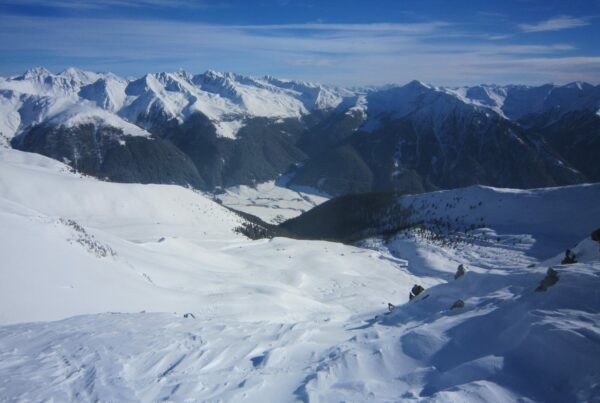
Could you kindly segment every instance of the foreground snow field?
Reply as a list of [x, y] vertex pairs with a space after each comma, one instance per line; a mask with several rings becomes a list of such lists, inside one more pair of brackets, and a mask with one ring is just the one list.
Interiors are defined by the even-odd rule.
[[[448, 245], [418, 233], [401, 234], [391, 239], [370, 239], [356, 247], [328, 242], [284, 239], [250, 241], [232, 231], [242, 219], [194, 191], [175, 186], [108, 183], [71, 173], [64, 164], [36, 155], [0, 148], [0, 365], [0, 400], [53, 401], [265, 401], [428, 401], [600, 401], [600, 246], [589, 239], [589, 233], [600, 225], [600, 184], [525, 191], [475, 187], [402, 199], [426, 218], [440, 218], [467, 226], [481, 226], [466, 234], [456, 229], [454, 244]], [[535, 292], [550, 266], [555, 268], [559, 280], [544, 292]], [[579, 264], [559, 265], [565, 248], [574, 248]], [[427, 290], [409, 303], [408, 294], [413, 284], [421, 284]], [[454, 281], [453, 275], [459, 262], [468, 266], [466, 275]], [[236, 193], [247, 200], [261, 197], [242, 188]], [[465, 307], [450, 309], [460, 298]], [[387, 314], [387, 302], [397, 305]]]

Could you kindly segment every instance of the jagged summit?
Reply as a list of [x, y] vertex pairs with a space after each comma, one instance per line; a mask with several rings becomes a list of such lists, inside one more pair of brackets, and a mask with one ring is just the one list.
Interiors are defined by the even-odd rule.
[[[299, 117], [313, 110], [335, 108], [343, 98], [352, 95], [348, 91], [316, 84], [279, 80], [272, 78], [253, 78], [229, 72], [219, 72], [211, 70], [195, 75], [180, 69], [175, 72], [149, 73], [139, 78], [131, 80], [122, 78], [110, 73], [96, 73], [70, 67], [56, 75], [41, 66], [27, 70], [22, 76], [0, 79], [0, 90], [11, 90], [18, 94], [27, 94], [29, 102], [39, 105], [33, 115], [29, 114], [20, 124], [3, 124], [3, 134], [10, 138], [26, 129], [33, 123], [40, 123], [61, 114], [60, 108], [70, 108], [77, 103], [116, 114], [116, 119], [123, 119], [146, 127], [155, 123], [148, 121], [158, 118], [183, 122], [192, 114], [200, 112], [209, 118], [220, 136], [234, 138], [247, 117], [265, 117], [276, 118]], [[16, 115], [23, 105], [22, 97], [17, 97], [10, 112]], [[44, 101], [45, 108], [39, 100], [43, 97], [52, 97], [51, 102]]]
[[[578, 83], [535, 86], [485, 84], [467, 87], [440, 87], [414, 80], [405, 84], [363, 89], [349, 89], [269, 76], [255, 77], [211, 70], [196, 75], [185, 71], [149, 73], [137, 78], [122, 78], [111, 73], [94, 73], [71, 67], [57, 74], [38, 66], [17, 77], [0, 78], [0, 141], [25, 150], [39, 152], [76, 165], [87, 161], [88, 173], [126, 181], [181, 183], [204, 187], [245, 184], [274, 179], [292, 166], [297, 166], [290, 184], [313, 187], [330, 194], [375, 190], [402, 190], [415, 192], [479, 183], [497, 186], [524, 187], [579, 183], [600, 178], [593, 167], [598, 147], [595, 133], [600, 105], [600, 86]], [[136, 136], [135, 144], [126, 142]], [[568, 132], [568, 141], [560, 134]], [[552, 135], [541, 139], [546, 131]], [[130, 167], [139, 167], [132, 174]]]
[[[200, 112], [209, 118], [220, 136], [234, 138], [248, 117], [297, 118], [318, 110], [332, 110], [338, 107], [360, 109], [371, 119], [385, 112], [397, 116], [402, 116], [428, 104], [437, 103], [440, 97], [450, 104], [461, 103], [487, 109], [504, 118], [517, 120], [532, 113], [538, 113], [550, 110], [563, 114], [573, 110], [585, 108], [598, 110], [600, 106], [600, 87], [580, 82], [575, 82], [560, 86], [549, 84], [538, 86], [508, 85], [504, 86], [489, 84], [457, 88], [432, 86], [416, 79], [403, 85], [348, 89], [295, 80], [281, 79], [272, 76], [252, 77], [229, 72], [210, 70], [195, 75], [182, 69], [172, 72], [149, 73], [137, 79], [125, 79], [110, 73], [94, 73], [71, 66], [56, 74], [43, 67], [33, 67], [19, 76], [0, 79], [0, 90], [9, 90], [27, 95], [38, 106], [33, 116], [29, 113], [22, 123], [42, 122], [47, 118], [57, 115], [57, 108], [92, 101], [90, 106], [105, 110], [133, 123], [140, 122], [143, 127], [153, 124], [147, 119], [164, 118], [183, 122], [192, 114]], [[12, 120], [12, 124], [4, 124], [2, 133], [10, 138], [27, 128]], [[12, 103], [9, 113], [15, 115], [23, 104], [22, 97]], [[46, 101], [41, 106], [39, 97], [50, 97], [55, 101]], [[359, 101], [359, 94], [368, 94], [367, 102]], [[449, 95], [455, 99], [444, 98], [443, 94]], [[226, 121], [236, 124], [221, 124]]]
[[40, 66], [37, 66], [26, 70], [21, 76], [18, 76], [18, 78], [23, 79], [29, 79], [38, 77], [42, 77], [52, 75], [51, 71], [50, 71], [44, 67]]

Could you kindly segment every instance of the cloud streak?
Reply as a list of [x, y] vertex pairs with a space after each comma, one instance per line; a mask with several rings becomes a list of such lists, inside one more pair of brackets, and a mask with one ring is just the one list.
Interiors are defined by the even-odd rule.
[[225, 6], [222, 4], [209, 4], [203, 1], [196, 0], [192, 1], [180, 0], [55, 0], [51, 1], [45, 0], [3, 0], [4, 4], [23, 6], [38, 6], [58, 9], [75, 10], [87, 10], [121, 8], [143, 8], [147, 7], [160, 8], [220, 8]]
[[501, 83], [512, 82], [538, 83], [548, 81], [563, 82], [575, 79], [600, 82], [599, 58], [571, 57], [567, 54], [575, 49], [570, 43], [526, 44], [490, 41], [484, 35], [462, 32], [459, 26], [442, 21], [404, 24], [323, 24], [245, 25], [214, 25], [162, 20], [95, 19], [10, 16], [0, 27], [0, 53], [13, 56], [0, 62], [1, 74], [15, 74], [33, 65], [44, 65], [57, 70], [73, 64], [86, 69], [110, 71], [124, 75], [138, 75], [151, 71], [172, 71], [181, 66], [196, 73], [210, 68], [254, 75], [269, 75], [345, 85], [373, 85], [417, 79], [435, 84], [456, 85], [489, 82]]
[[528, 33], [539, 32], [556, 31], [575, 28], [586, 26], [590, 24], [589, 20], [582, 18], [578, 18], [567, 16], [561, 16], [553, 18], [534, 24], [522, 24], [518, 25], [521, 31]]

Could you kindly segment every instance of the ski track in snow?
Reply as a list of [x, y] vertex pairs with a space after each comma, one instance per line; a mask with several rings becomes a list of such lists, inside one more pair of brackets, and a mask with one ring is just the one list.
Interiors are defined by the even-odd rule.
[[[0, 148], [0, 242], [2, 246], [0, 306], [0, 400], [13, 401], [299, 401], [598, 401], [600, 372], [600, 249], [588, 235], [600, 222], [599, 185], [525, 191], [476, 187], [404, 198], [400, 202], [425, 207], [418, 211], [430, 218], [480, 220], [491, 226], [474, 230], [452, 248], [413, 234], [401, 234], [388, 240], [370, 239], [356, 247], [328, 242], [283, 239], [249, 241], [231, 231], [242, 221], [227, 210], [194, 191], [174, 186], [107, 183], [71, 173], [65, 165], [38, 155]], [[257, 189], [228, 190], [229, 201], [260, 200], [263, 186], [269, 187], [263, 206], [268, 207], [274, 199], [300, 203], [296, 194], [266, 183]], [[560, 279], [545, 292], [534, 292], [551, 265]], [[572, 247], [580, 262], [573, 265], [560, 265], [565, 247]], [[414, 283], [423, 285], [426, 291], [408, 303], [408, 293]], [[459, 262], [467, 265], [466, 275], [454, 281], [454, 273]], [[556, 216], [570, 216], [566, 230]], [[449, 309], [460, 298], [465, 307]], [[388, 314], [387, 301], [397, 306]]]

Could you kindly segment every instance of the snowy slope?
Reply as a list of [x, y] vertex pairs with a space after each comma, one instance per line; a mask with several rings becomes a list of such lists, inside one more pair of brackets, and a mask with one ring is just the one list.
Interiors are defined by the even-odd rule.
[[318, 195], [305, 193], [301, 191], [297, 191], [280, 186], [274, 181], [262, 183], [254, 187], [243, 185], [227, 188], [224, 193], [215, 196], [225, 205], [234, 209], [254, 215], [266, 222], [276, 224], [288, 219], [295, 217], [317, 205], [323, 203], [328, 198]]
[[28, 131], [34, 125], [42, 124], [72, 127], [85, 124], [120, 128], [125, 135], [149, 136], [147, 129], [169, 122], [181, 123], [197, 112], [206, 116], [213, 125], [218, 136], [235, 139], [239, 130], [246, 125], [248, 118], [260, 117], [272, 119], [299, 118], [315, 111], [334, 111], [350, 114], [359, 113], [364, 124], [362, 128], [368, 131], [378, 128], [381, 118], [398, 118], [416, 113], [422, 121], [445, 121], [458, 112], [467, 115], [478, 112], [493, 120], [497, 118], [516, 120], [531, 114], [552, 113], [556, 118], [570, 111], [586, 109], [600, 111], [600, 87], [582, 83], [573, 83], [563, 86], [547, 85], [536, 87], [513, 85], [505, 86], [485, 85], [458, 88], [436, 87], [415, 81], [402, 86], [388, 86], [364, 91], [339, 88], [318, 84], [268, 77], [249, 77], [231, 73], [209, 71], [195, 76], [182, 70], [174, 72], [149, 73], [137, 79], [128, 80], [109, 73], [96, 73], [70, 68], [56, 74], [38, 66], [19, 76], [0, 78], [0, 130], [4, 144], [15, 136]]
[[[537, 87], [514, 85], [503, 86], [489, 85], [456, 88], [435, 87], [415, 81], [402, 86], [387, 86], [362, 90], [352, 90], [299, 81], [277, 79], [273, 77], [249, 77], [231, 73], [223, 73], [210, 70], [195, 76], [184, 71], [151, 73], [134, 80], [128, 80], [109, 73], [93, 73], [71, 67], [55, 75], [41, 66], [14, 77], [0, 77], [0, 130], [3, 136], [9, 139], [35, 124], [46, 123], [58, 124], [91, 123], [90, 115], [94, 115], [96, 124], [104, 124], [120, 128], [127, 134], [137, 134], [128, 122], [146, 128], [154, 124], [172, 120], [183, 122], [192, 114], [200, 112], [209, 118], [220, 136], [234, 139], [247, 118], [255, 117], [278, 118], [297, 118], [315, 111], [337, 109], [342, 112], [369, 114], [369, 122], [364, 126], [368, 131], [376, 126], [376, 118], [383, 113], [397, 117], [428, 107], [424, 110], [438, 114], [452, 111], [458, 104], [473, 106], [507, 119], [516, 120], [533, 113], [553, 112], [557, 117], [572, 110], [591, 109], [600, 110], [600, 87], [577, 82], [561, 86], [549, 84]], [[83, 114], [79, 120], [73, 116]]]
[[[600, 215], [581, 200], [596, 200], [599, 191], [596, 185], [525, 191], [476, 187], [403, 198], [422, 206], [422, 216], [435, 215], [444, 203], [458, 203], [437, 216], [461, 219], [466, 226], [483, 216], [487, 227], [477, 229], [479, 235], [499, 237], [502, 242], [488, 242], [484, 237], [449, 247], [431, 239], [400, 236], [390, 240], [374, 239], [365, 243], [367, 249], [326, 242], [312, 242], [283, 239], [247, 241], [228, 231], [238, 220], [193, 191], [171, 187], [109, 184], [71, 174], [64, 165], [42, 157], [9, 150], [2, 152], [1, 212], [3, 265], [2, 302], [4, 324], [85, 314], [54, 322], [22, 323], [0, 327], [0, 393], [12, 400], [195, 400], [264, 401], [264, 396], [277, 401], [499, 401], [596, 401], [600, 366], [595, 358], [600, 352], [600, 245], [585, 238]], [[575, 237], [580, 241], [573, 249], [581, 262], [570, 266], [558, 264], [563, 245]], [[536, 242], [555, 242], [561, 246], [548, 261], [528, 252]], [[569, 207], [579, 207], [586, 213], [570, 215], [571, 230], [562, 233], [549, 217], [560, 216]], [[552, 264], [560, 279], [545, 292], [534, 292]], [[74, 216], [96, 245], [91, 251], [80, 229], [54, 215]], [[414, 283], [423, 285], [427, 291], [408, 303], [408, 292]], [[467, 265], [467, 274], [455, 281], [452, 276], [458, 262]], [[397, 306], [391, 314], [385, 314], [388, 300]], [[465, 307], [449, 309], [459, 298]], [[214, 211], [197, 214], [195, 206]], [[35, 197], [35, 188], [48, 197]], [[23, 245], [37, 253], [23, 253]], [[191, 311], [196, 318], [181, 317]], [[31, 382], [32, 375], [44, 382]], [[196, 220], [190, 228], [185, 221]]]
[[[441, 402], [570, 401], [598, 401], [599, 392], [597, 380], [600, 375], [600, 365], [596, 358], [600, 352], [600, 300], [596, 290], [600, 283], [600, 255], [597, 251], [593, 263], [556, 267], [559, 281], [545, 292], [534, 292], [545, 275], [546, 266], [524, 273], [481, 274], [468, 271], [463, 278], [431, 288], [412, 302], [398, 307], [390, 314], [356, 326], [362, 331], [330, 351], [327, 359], [323, 360], [301, 388], [302, 395], [317, 400], [360, 400], [367, 396], [376, 401], [409, 400]], [[458, 299], [464, 302], [464, 308], [450, 309]]]
[[182, 70], [172, 73], [147, 74], [141, 78], [129, 81], [110, 73], [94, 73], [71, 68], [55, 75], [46, 69], [39, 67], [27, 71], [21, 76], [0, 78], [0, 104], [4, 112], [0, 124], [0, 130], [6, 138], [11, 138], [35, 124], [45, 123], [70, 125], [90, 122], [90, 114], [96, 118], [96, 123], [121, 128], [125, 134], [137, 135], [131, 125], [136, 124], [142, 127], [171, 120], [182, 122], [197, 111], [209, 117], [219, 136], [234, 138], [247, 117], [296, 118], [316, 110], [335, 109], [345, 98], [354, 96], [350, 91], [321, 85], [295, 81], [278, 80], [271, 77], [253, 78], [234, 74], [211, 71], [194, 76]]
[[[0, 151], [0, 190], [3, 256], [3, 278], [11, 278], [0, 285], [1, 306], [0, 319], [3, 323], [56, 319], [83, 313], [114, 311], [136, 312], [142, 310], [168, 312], [190, 311], [209, 316], [231, 316], [240, 321], [274, 317], [287, 321], [310, 317], [344, 316], [362, 309], [365, 304], [377, 309], [400, 288], [413, 281], [413, 276], [375, 252], [324, 242], [305, 242], [282, 239], [250, 242], [232, 231], [242, 220], [220, 205], [191, 190], [176, 186], [115, 184], [78, 176], [69, 172], [65, 165], [37, 155], [4, 149]], [[334, 268], [323, 272], [324, 265], [330, 265]]]
[[[404, 197], [399, 202], [415, 208], [415, 219], [427, 221], [422, 232], [405, 233], [389, 239], [372, 239], [357, 247], [327, 242], [283, 239], [250, 241], [231, 231], [241, 220], [218, 204], [193, 191], [182, 187], [107, 183], [72, 173], [66, 165], [38, 155], [0, 148], [0, 324], [0, 396], [8, 400], [103, 401], [141, 400], [264, 401], [265, 396], [277, 401], [553, 401], [596, 401], [598, 394], [600, 339], [600, 245], [584, 238], [600, 224], [597, 184], [527, 191], [476, 187]], [[449, 221], [454, 223], [450, 234], [460, 238], [448, 245], [427, 235], [427, 230]], [[550, 265], [558, 272], [559, 281], [544, 292], [534, 292]], [[564, 249], [571, 246], [581, 261], [573, 266], [557, 264]], [[413, 284], [422, 284], [426, 292], [408, 303], [408, 293]], [[455, 281], [452, 274], [460, 262], [467, 266], [467, 275]], [[239, 198], [258, 199], [258, 194], [239, 188]], [[465, 303], [463, 308], [449, 309], [459, 298]], [[397, 306], [387, 315], [387, 301]]]
[[[442, 138], [457, 135], [444, 127], [449, 122], [458, 121], [459, 128], [469, 127], [471, 131], [482, 132], [491, 126], [490, 122], [505, 116], [498, 111], [480, 104], [470, 102], [463, 97], [457, 96], [457, 92], [450, 92], [443, 88], [434, 87], [415, 80], [401, 87], [393, 87], [385, 90], [377, 91], [367, 94], [366, 101], [366, 109], [368, 118], [362, 129], [369, 131], [378, 128], [382, 119], [399, 119], [409, 116], [413, 119], [418, 127], [425, 132], [432, 126], [436, 136]], [[454, 126], [453, 131], [458, 130]]]
[[[0, 131], [4, 137], [10, 139], [36, 125], [43, 124], [70, 127], [74, 127], [84, 124], [93, 124], [97, 126], [108, 126], [121, 129], [125, 135], [141, 136], [149, 136], [148, 132], [112, 113], [122, 97], [123, 80], [109, 73], [105, 74], [92, 73], [70, 68], [56, 75], [43, 68], [34, 68], [17, 77], [0, 78], [0, 103], [3, 112], [0, 116]], [[102, 100], [102, 94], [92, 94], [89, 89], [92, 84], [102, 86], [102, 82], [107, 83], [104, 90], [108, 95]]]
[[539, 86], [511, 85], [504, 86], [492, 85], [482, 85], [470, 87], [448, 88], [442, 88], [442, 90], [457, 97], [466, 103], [489, 108], [511, 120], [517, 120], [529, 114], [551, 112], [557, 117], [568, 112], [585, 109], [596, 110], [600, 107], [600, 86], [593, 86], [587, 83], [579, 82], [574, 82], [562, 86], [550, 84]]
[[[404, 197], [399, 200], [402, 206], [413, 209], [413, 220], [432, 223], [437, 220], [445, 225], [449, 224], [458, 230], [483, 226], [479, 237], [502, 244], [503, 238], [518, 234], [523, 240], [523, 254], [538, 259], [546, 259], [559, 251], [573, 246], [594, 229], [600, 221], [600, 205], [596, 202], [600, 196], [600, 184], [586, 184], [562, 187], [524, 190], [495, 188], [483, 186], [477, 186]], [[485, 228], [494, 231], [486, 235]]]

